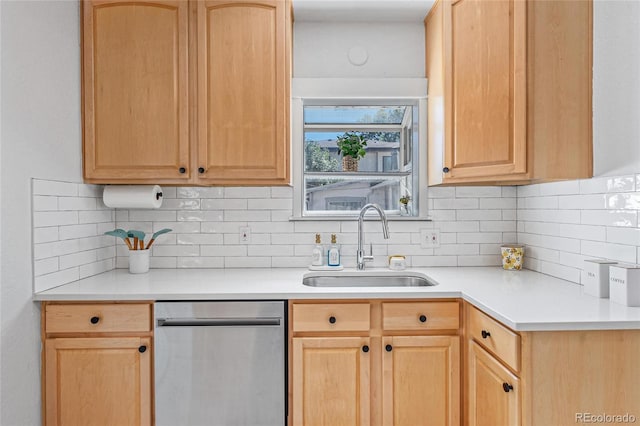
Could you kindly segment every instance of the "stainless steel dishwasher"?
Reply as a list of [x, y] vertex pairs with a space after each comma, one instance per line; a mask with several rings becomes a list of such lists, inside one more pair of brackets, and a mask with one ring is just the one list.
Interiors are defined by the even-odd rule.
[[233, 426], [284, 426], [286, 417], [285, 362], [285, 301], [247, 302], [155, 302], [155, 353], [155, 424], [159, 426], [198, 426], [202, 425]]

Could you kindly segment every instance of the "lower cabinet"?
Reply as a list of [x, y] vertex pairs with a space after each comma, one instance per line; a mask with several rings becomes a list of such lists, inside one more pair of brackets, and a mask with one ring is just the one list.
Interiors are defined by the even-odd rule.
[[152, 361], [151, 304], [61, 304], [45, 303], [43, 307], [43, 410], [43, 423], [48, 426], [59, 425], [152, 425]]
[[371, 425], [400, 426], [460, 425], [460, 364], [459, 301], [425, 302], [377, 301], [373, 300], [339, 303], [290, 302], [290, 328], [291, 332], [290, 377], [291, 395], [290, 414], [291, 424], [297, 426]]
[[515, 426], [520, 425], [520, 383], [518, 378], [487, 352], [474, 342], [470, 342], [468, 368], [467, 374], [468, 380], [468, 391], [467, 398], [469, 418], [468, 425], [479, 425], [496, 426], [501, 425]]
[[370, 374], [371, 356], [370, 339], [366, 337], [310, 337], [310, 338], [293, 338], [293, 405], [301, 409], [294, 410], [293, 425], [370, 425]]

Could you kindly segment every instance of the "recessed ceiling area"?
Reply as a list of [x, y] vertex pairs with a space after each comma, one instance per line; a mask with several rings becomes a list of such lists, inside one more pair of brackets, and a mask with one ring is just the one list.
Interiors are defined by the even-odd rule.
[[294, 18], [296, 22], [413, 22], [422, 22], [436, 0], [293, 0]]

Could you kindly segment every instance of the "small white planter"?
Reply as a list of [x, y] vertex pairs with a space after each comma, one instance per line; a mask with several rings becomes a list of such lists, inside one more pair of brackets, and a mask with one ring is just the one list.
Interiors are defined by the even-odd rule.
[[138, 274], [145, 273], [149, 271], [149, 255], [150, 249], [144, 250], [129, 250], [129, 272], [133, 274]]

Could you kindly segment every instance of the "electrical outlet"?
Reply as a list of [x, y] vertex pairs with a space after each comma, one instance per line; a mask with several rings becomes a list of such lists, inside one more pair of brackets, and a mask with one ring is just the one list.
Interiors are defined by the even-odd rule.
[[251, 231], [250, 227], [239, 227], [239, 241], [242, 243], [249, 243], [251, 239]]
[[440, 247], [440, 229], [420, 229], [421, 245], [422, 248], [436, 248]]

